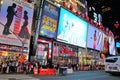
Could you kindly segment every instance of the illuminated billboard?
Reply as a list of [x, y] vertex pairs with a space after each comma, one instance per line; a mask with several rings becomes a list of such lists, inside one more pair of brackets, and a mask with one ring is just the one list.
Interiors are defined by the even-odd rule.
[[105, 34], [103, 34], [103, 47], [102, 51], [107, 54], [108, 53], [109, 45], [109, 39], [107, 35]]
[[115, 50], [115, 41], [113, 37], [109, 37], [109, 54], [112, 55], [116, 55]]
[[45, 36], [51, 38], [56, 38], [56, 32], [58, 23], [59, 13], [59, 7], [56, 6], [47, 1], [44, 2], [44, 7], [43, 7], [41, 20], [40, 27], [40, 35]]
[[120, 42], [116, 42], [116, 48], [120, 48]]
[[59, 41], [75, 45], [82, 47], [86, 47], [86, 43], [87, 29], [87, 22], [82, 19], [78, 17], [72, 13], [63, 8], [61, 8], [60, 13], [59, 22], [58, 27], [57, 40], [59, 40]]
[[31, 27], [32, 23], [33, 13], [34, 7], [28, 3], [20, 2], [17, 0], [3, 0], [3, 3], [1, 7], [0, 14], [0, 31], [1, 29], [0, 34], [0, 43], [5, 44], [13, 45], [22, 46], [22, 43], [24, 43], [24, 47], [29, 47], [30, 39], [31, 31]]
[[90, 48], [101, 51], [102, 49], [103, 44], [102, 46], [103, 43], [103, 33], [92, 25], [90, 24], [88, 25], [88, 29], [87, 42], [87, 47]]

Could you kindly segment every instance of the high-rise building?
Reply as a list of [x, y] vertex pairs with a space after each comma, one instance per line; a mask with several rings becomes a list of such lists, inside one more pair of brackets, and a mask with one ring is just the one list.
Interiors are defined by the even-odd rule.
[[[119, 26], [120, 22], [120, 14], [119, 16], [120, 12], [118, 9], [119, 3], [120, 2], [116, 2], [119, 0], [87, 0], [88, 2], [88, 7], [92, 7], [91, 6], [95, 7], [96, 11], [97, 12], [101, 14], [102, 16], [102, 20], [103, 26], [108, 28], [108, 29], [112, 31], [115, 37], [116, 42], [117, 41], [120, 41], [120, 32], [119, 34], [120, 28], [120, 24]], [[120, 50], [119, 51], [120, 53]]]
[[119, 16], [120, 12], [120, 11], [117, 10], [119, 4], [118, 3], [116, 0], [112, 1], [114, 0], [105, 1], [107, 0], [87, 0], [88, 2], [88, 7], [92, 7], [91, 6], [95, 7], [96, 11], [97, 12], [101, 14], [102, 16], [102, 22], [105, 27], [107, 27], [115, 34], [114, 32], [118, 31], [119, 27], [117, 30], [114, 25], [117, 20], [119, 24], [120, 18], [120, 14]]

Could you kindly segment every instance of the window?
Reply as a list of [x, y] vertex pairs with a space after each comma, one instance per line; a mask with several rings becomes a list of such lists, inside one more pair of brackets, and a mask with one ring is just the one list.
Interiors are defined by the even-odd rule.
[[114, 58], [110, 59], [106, 59], [106, 62], [114, 63], [119, 59], [117, 58]]

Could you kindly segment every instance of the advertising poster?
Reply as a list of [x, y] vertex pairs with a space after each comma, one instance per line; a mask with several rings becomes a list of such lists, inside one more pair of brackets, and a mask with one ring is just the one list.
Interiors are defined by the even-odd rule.
[[103, 42], [103, 33], [93, 26], [94, 25], [89, 24], [88, 26], [88, 30], [87, 41], [87, 47], [90, 48], [101, 51], [102, 50]]
[[44, 7], [43, 7], [41, 20], [40, 27], [40, 35], [49, 37], [50, 38], [56, 38], [56, 33], [58, 21], [59, 15], [59, 7], [56, 6], [52, 4], [47, 1], [44, 2]]
[[43, 59], [45, 57], [44, 53], [45, 45], [43, 44], [38, 44], [37, 47], [36, 51], [36, 55], [38, 59]]
[[113, 37], [109, 37], [109, 51], [110, 55], [116, 55], [115, 50], [115, 42]]
[[58, 57], [59, 55], [59, 45], [58, 47], [57, 45], [53, 47], [53, 57]]
[[87, 29], [88, 25], [87, 27], [87, 22], [78, 17], [70, 12], [63, 8], [61, 8], [60, 13], [59, 23], [58, 28], [57, 40], [59, 40], [59, 41], [75, 45], [82, 47], [86, 47], [86, 43]]
[[105, 33], [103, 36], [103, 52], [107, 54], [108, 53], [109, 45], [109, 39], [107, 35]]
[[5, 44], [20, 46], [22, 46], [22, 43], [24, 43], [24, 47], [29, 47], [30, 38], [31, 32], [32, 19], [33, 15], [33, 6], [27, 3], [21, 2], [23, 1], [19, 2], [19, 0], [3, 0], [3, 3], [1, 7], [0, 14], [0, 31], [1, 29], [0, 34], [0, 43]]
[[120, 48], [120, 42], [116, 42], [116, 48]]

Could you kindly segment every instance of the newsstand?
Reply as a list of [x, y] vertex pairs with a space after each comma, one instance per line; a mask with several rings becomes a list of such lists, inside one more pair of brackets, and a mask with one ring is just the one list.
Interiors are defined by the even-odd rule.
[[66, 75], [67, 73], [67, 67], [60, 67], [59, 70], [59, 75]]

